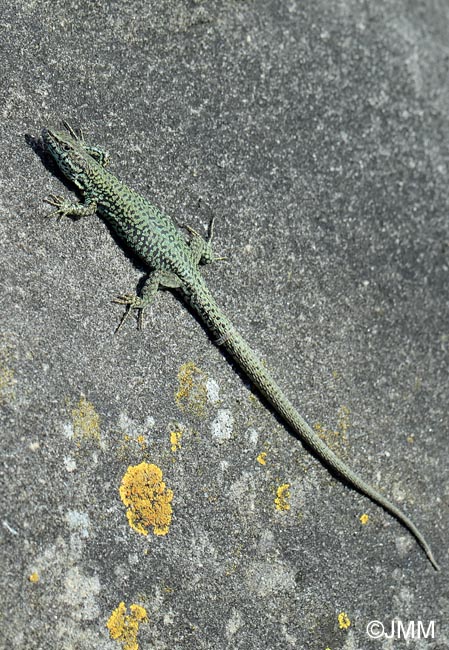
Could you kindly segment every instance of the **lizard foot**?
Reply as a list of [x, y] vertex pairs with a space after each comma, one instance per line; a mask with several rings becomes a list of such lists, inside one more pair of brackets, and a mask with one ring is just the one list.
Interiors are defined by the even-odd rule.
[[57, 216], [59, 219], [65, 216], [71, 216], [79, 218], [92, 215], [96, 212], [97, 206], [96, 201], [88, 197], [84, 204], [78, 203], [74, 203], [60, 195], [55, 195], [51, 194], [49, 197], [44, 199], [45, 202], [57, 208], [47, 216]]
[[128, 293], [117, 297], [111, 301], [117, 304], [126, 305], [126, 309], [115, 331], [115, 334], [119, 332], [133, 310], [139, 310], [138, 319], [138, 329], [143, 329], [144, 324], [143, 321], [143, 310], [148, 306], [148, 302], [144, 300], [136, 294]]
[[52, 217], [57, 217], [59, 221], [63, 217], [71, 213], [71, 210], [73, 206], [72, 202], [60, 195], [49, 194], [49, 196], [43, 199], [43, 201], [57, 208], [57, 209], [51, 212], [45, 216]]

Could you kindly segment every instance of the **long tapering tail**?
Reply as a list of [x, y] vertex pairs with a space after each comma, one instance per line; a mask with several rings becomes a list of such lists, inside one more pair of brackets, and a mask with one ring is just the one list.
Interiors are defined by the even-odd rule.
[[422, 547], [435, 569], [440, 570], [428, 543], [410, 518], [378, 491], [363, 480], [322, 441], [291, 403], [267, 371], [250, 347], [228, 319], [217, 304], [202, 277], [198, 282], [197, 278], [194, 285], [182, 291], [188, 301], [210, 329], [217, 337], [216, 344], [224, 346], [261, 393], [270, 403], [274, 409], [300, 438], [312, 449], [319, 458], [346, 481], [383, 508], [392, 515], [408, 529]]

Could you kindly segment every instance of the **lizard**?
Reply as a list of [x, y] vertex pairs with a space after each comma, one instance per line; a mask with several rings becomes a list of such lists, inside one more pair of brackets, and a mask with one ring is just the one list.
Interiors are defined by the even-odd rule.
[[73, 202], [59, 195], [51, 194], [43, 200], [56, 208], [49, 215], [79, 217], [91, 216], [97, 213], [105, 220], [120, 239], [150, 270], [140, 293], [125, 293], [112, 301], [126, 307], [117, 331], [135, 309], [138, 313], [138, 327], [142, 329], [144, 310], [151, 304], [159, 289], [170, 289], [178, 291], [206, 325], [218, 346], [223, 346], [278, 415], [316, 456], [345, 482], [356, 489], [393, 516], [414, 536], [437, 572], [439, 568], [429, 545], [417, 527], [403, 511], [379, 491], [364, 480], [345, 462], [332, 451], [303, 418], [271, 376], [265, 366], [217, 304], [200, 270], [200, 265], [214, 262], [221, 259], [214, 256], [212, 244], [214, 224], [212, 219], [207, 240], [189, 226], [189, 241], [185, 238], [173, 220], [121, 181], [108, 170], [109, 154], [101, 148], [87, 144], [81, 131], [76, 131], [64, 121], [64, 131], [55, 131], [45, 127], [41, 132], [44, 147], [66, 178], [74, 184], [84, 198], [84, 202]]

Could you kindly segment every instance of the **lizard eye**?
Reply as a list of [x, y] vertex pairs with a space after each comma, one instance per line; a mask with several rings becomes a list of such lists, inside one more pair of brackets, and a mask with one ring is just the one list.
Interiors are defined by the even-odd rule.
[[67, 152], [70, 151], [71, 148], [69, 144], [65, 143], [63, 144], [62, 145], [62, 149]]

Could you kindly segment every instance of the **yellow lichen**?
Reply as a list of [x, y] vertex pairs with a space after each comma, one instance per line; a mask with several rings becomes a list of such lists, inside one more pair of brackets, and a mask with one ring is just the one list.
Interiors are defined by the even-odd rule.
[[338, 412], [339, 418], [337, 422], [337, 426], [339, 431], [344, 438], [350, 425], [350, 418], [349, 420], [350, 410], [345, 406], [341, 406]]
[[126, 614], [126, 607], [123, 600], [112, 613], [108, 620], [106, 625], [109, 630], [110, 638], [119, 641], [122, 645], [124, 650], [138, 650], [139, 646], [137, 640], [137, 636], [140, 624], [148, 621], [146, 609], [138, 604], [130, 604], [130, 614]]
[[345, 612], [341, 612], [338, 616], [338, 622], [340, 629], [347, 629], [349, 628], [351, 624], [350, 620], [348, 616]]
[[7, 342], [5, 337], [3, 335], [0, 340], [0, 405], [12, 401], [15, 397], [15, 387], [16, 381], [14, 371], [11, 367], [11, 365], [14, 355], [14, 351], [12, 345]]
[[[135, 457], [137, 447], [144, 452], [147, 452], [149, 446], [147, 434], [135, 432], [134, 430], [132, 434], [123, 432], [122, 430], [117, 430], [117, 439], [120, 435], [117, 446], [117, 454], [121, 462], [130, 462]], [[143, 458], [147, 457], [147, 453], [144, 453]]]
[[96, 411], [94, 405], [83, 396], [82, 396], [75, 408], [73, 408], [71, 413], [74, 436], [74, 438], [80, 441], [94, 440], [100, 443], [100, 417]]
[[290, 493], [289, 489], [291, 484], [283, 484], [277, 488], [276, 493], [276, 497], [274, 501], [276, 510], [281, 511], [286, 511], [290, 510], [290, 505], [288, 501], [290, 497]]
[[182, 365], [177, 376], [179, 384], [179, 388], [175, 395], [176, 402], [178, 406], [182, 411], [189, 412], [199, 417], [204, 415], [207, 402], [207, 387], [206, 383], [207, 379], [206, 375], [193, 362], [189, 362]]
[[348, 441], [347, 436], [347, 431], [350, 425], [349, 417], [350, 411], [347, 407], [343, 406], [339, 408], [338, 413], [337, 428], [333, 430], [327, 428], [319, 422], [315, 423], [313, 427], [318, 436], [325, 441], [330, 448], [342, 451], [347, 444]]
[[37, 583], [39, 580], [39, 576], [37, 572], [34, 572], [30, 574], [28, 578], [30, 582], [35, 583]]
[[257, 456], [256, 460], [262, 465], [266, 465], [266, 462], [267, 452], [262, 452]]
[[181, 439], [183, 434], [182, 431], [171, 431], [170, 434], [171, 452], [175, 452], [181, 449]]
[[368, 523], [369, 519], [369, 515], [365, 513], [361, 515], [360, 518], [359, 518], [362, 525], [366, 525]]
[[142, 435], [138, 435], [136, 439], [137, 442], [143, 450], [147, 448], [147, 444], [145, 436], [141, 434]]
[[127, 508], [127, 518], [131, 528], [146, 536], [152, 526], [154, 535], [164, 535], [168, 533], [171, 522], [172, 511], [171, 502], [173, 498], [173, 491], [167, 488], [162, 479], [162, 470], [154, 464], [143, 462], [135, 466], [129, 466], [127, 471], [123, 477], [119, 491], [121, 499]]
[[327, 429], [319, 422], [317, 422], [313, 424], [313, 428], [317, 435], [322, 438], [324, 439], [325, 436], [327, 432]]

